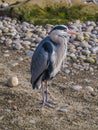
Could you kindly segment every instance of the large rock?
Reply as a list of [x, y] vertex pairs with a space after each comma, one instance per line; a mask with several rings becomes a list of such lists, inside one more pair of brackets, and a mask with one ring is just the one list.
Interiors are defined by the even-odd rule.
[[2, 3], [1, 7], [4, 8], [8, 7], [9, 5], [9, 4], [5, 2], [3, 3]]
[[8, 86], [10, 87], [14, 87], [18, 86], [19, 82], [17, 76], [13, 76], [9, 78], [8, 81]]

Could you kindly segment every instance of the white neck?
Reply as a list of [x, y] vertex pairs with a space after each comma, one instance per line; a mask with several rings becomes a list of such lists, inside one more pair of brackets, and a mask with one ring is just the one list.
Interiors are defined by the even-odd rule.
[[64, 34], [62, 32], [58, 30], [59, 31], [55, 30], [57, 31], [54, 30], [54, 31], [50, 33], [50, 39], [56, 44], [60, 44], [66, 46], [66, 51], [67, 49], [67, 42], [68, 42], [66, 37], [62, 35]]
[[58, 43], [62, 43], [63, 41], [62, 42], [63, 38], [59, 36], [59, 32], [58, 31], [54, 31], [50, 33], [50, 38], [53, 42]]

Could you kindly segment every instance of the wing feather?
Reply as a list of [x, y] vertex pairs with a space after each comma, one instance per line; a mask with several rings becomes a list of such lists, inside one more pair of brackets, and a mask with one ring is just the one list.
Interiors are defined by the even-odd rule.
[[34, 54], [32, 58], [31, 67], [32, 80], [32, 84], [36, 81], [39, 76], [47, 69], [48, 63], [48, 52], [45, 51], [44, 48], [40, 47], [42, 48], [37, 49]]
[[31, 66], [31, 76], [32, 74], [31, 81], [33, 85], [34, 83], [48, 67], [50, 58], [53, 50], [51, 41], [46, 37], [38, 46], [35, 51], [32, 57]]

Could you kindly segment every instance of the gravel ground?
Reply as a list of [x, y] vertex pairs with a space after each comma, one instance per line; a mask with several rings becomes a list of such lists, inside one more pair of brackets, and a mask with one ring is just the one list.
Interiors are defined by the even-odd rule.
[[[50, 98], [56, 101], [57, 105], [53, 108], [46, 107], [46, 106], [42, 109], [40, 104], [41, 100], [41, 90], [32, 90], [30, 82], [30, 65], [31, 57], [27, 56], [25, 52], [21, 52], [17, 50], [8, 49], [4, 44], [0, 44], [0, 130], [66, 130], [98, 130], [98, 70], [93, 68], [93, 72], [92, 72], [88, 70], [79, 70], [72, 67], [70, 62], [70, 64], [71, 68], [66, 68], [71, 71], [66, 73], [65, 74], [65, 69], [57, 75], [57, 77], [53, 80], [52, 81], [49, 86], [49, 94]], [[17, 76], [19, 80], [19, 85], [16, 87], [12, 87], [12, 88], [7, 86], [7, 83], [8, 79], [12, 76]]]

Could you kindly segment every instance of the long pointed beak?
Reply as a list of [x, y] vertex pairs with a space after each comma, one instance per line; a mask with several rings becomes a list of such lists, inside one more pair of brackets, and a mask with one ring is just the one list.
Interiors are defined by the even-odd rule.
[[72, 34], [76, 34], [78, 33], [72, 30], [67, 30], [67, 33]]

